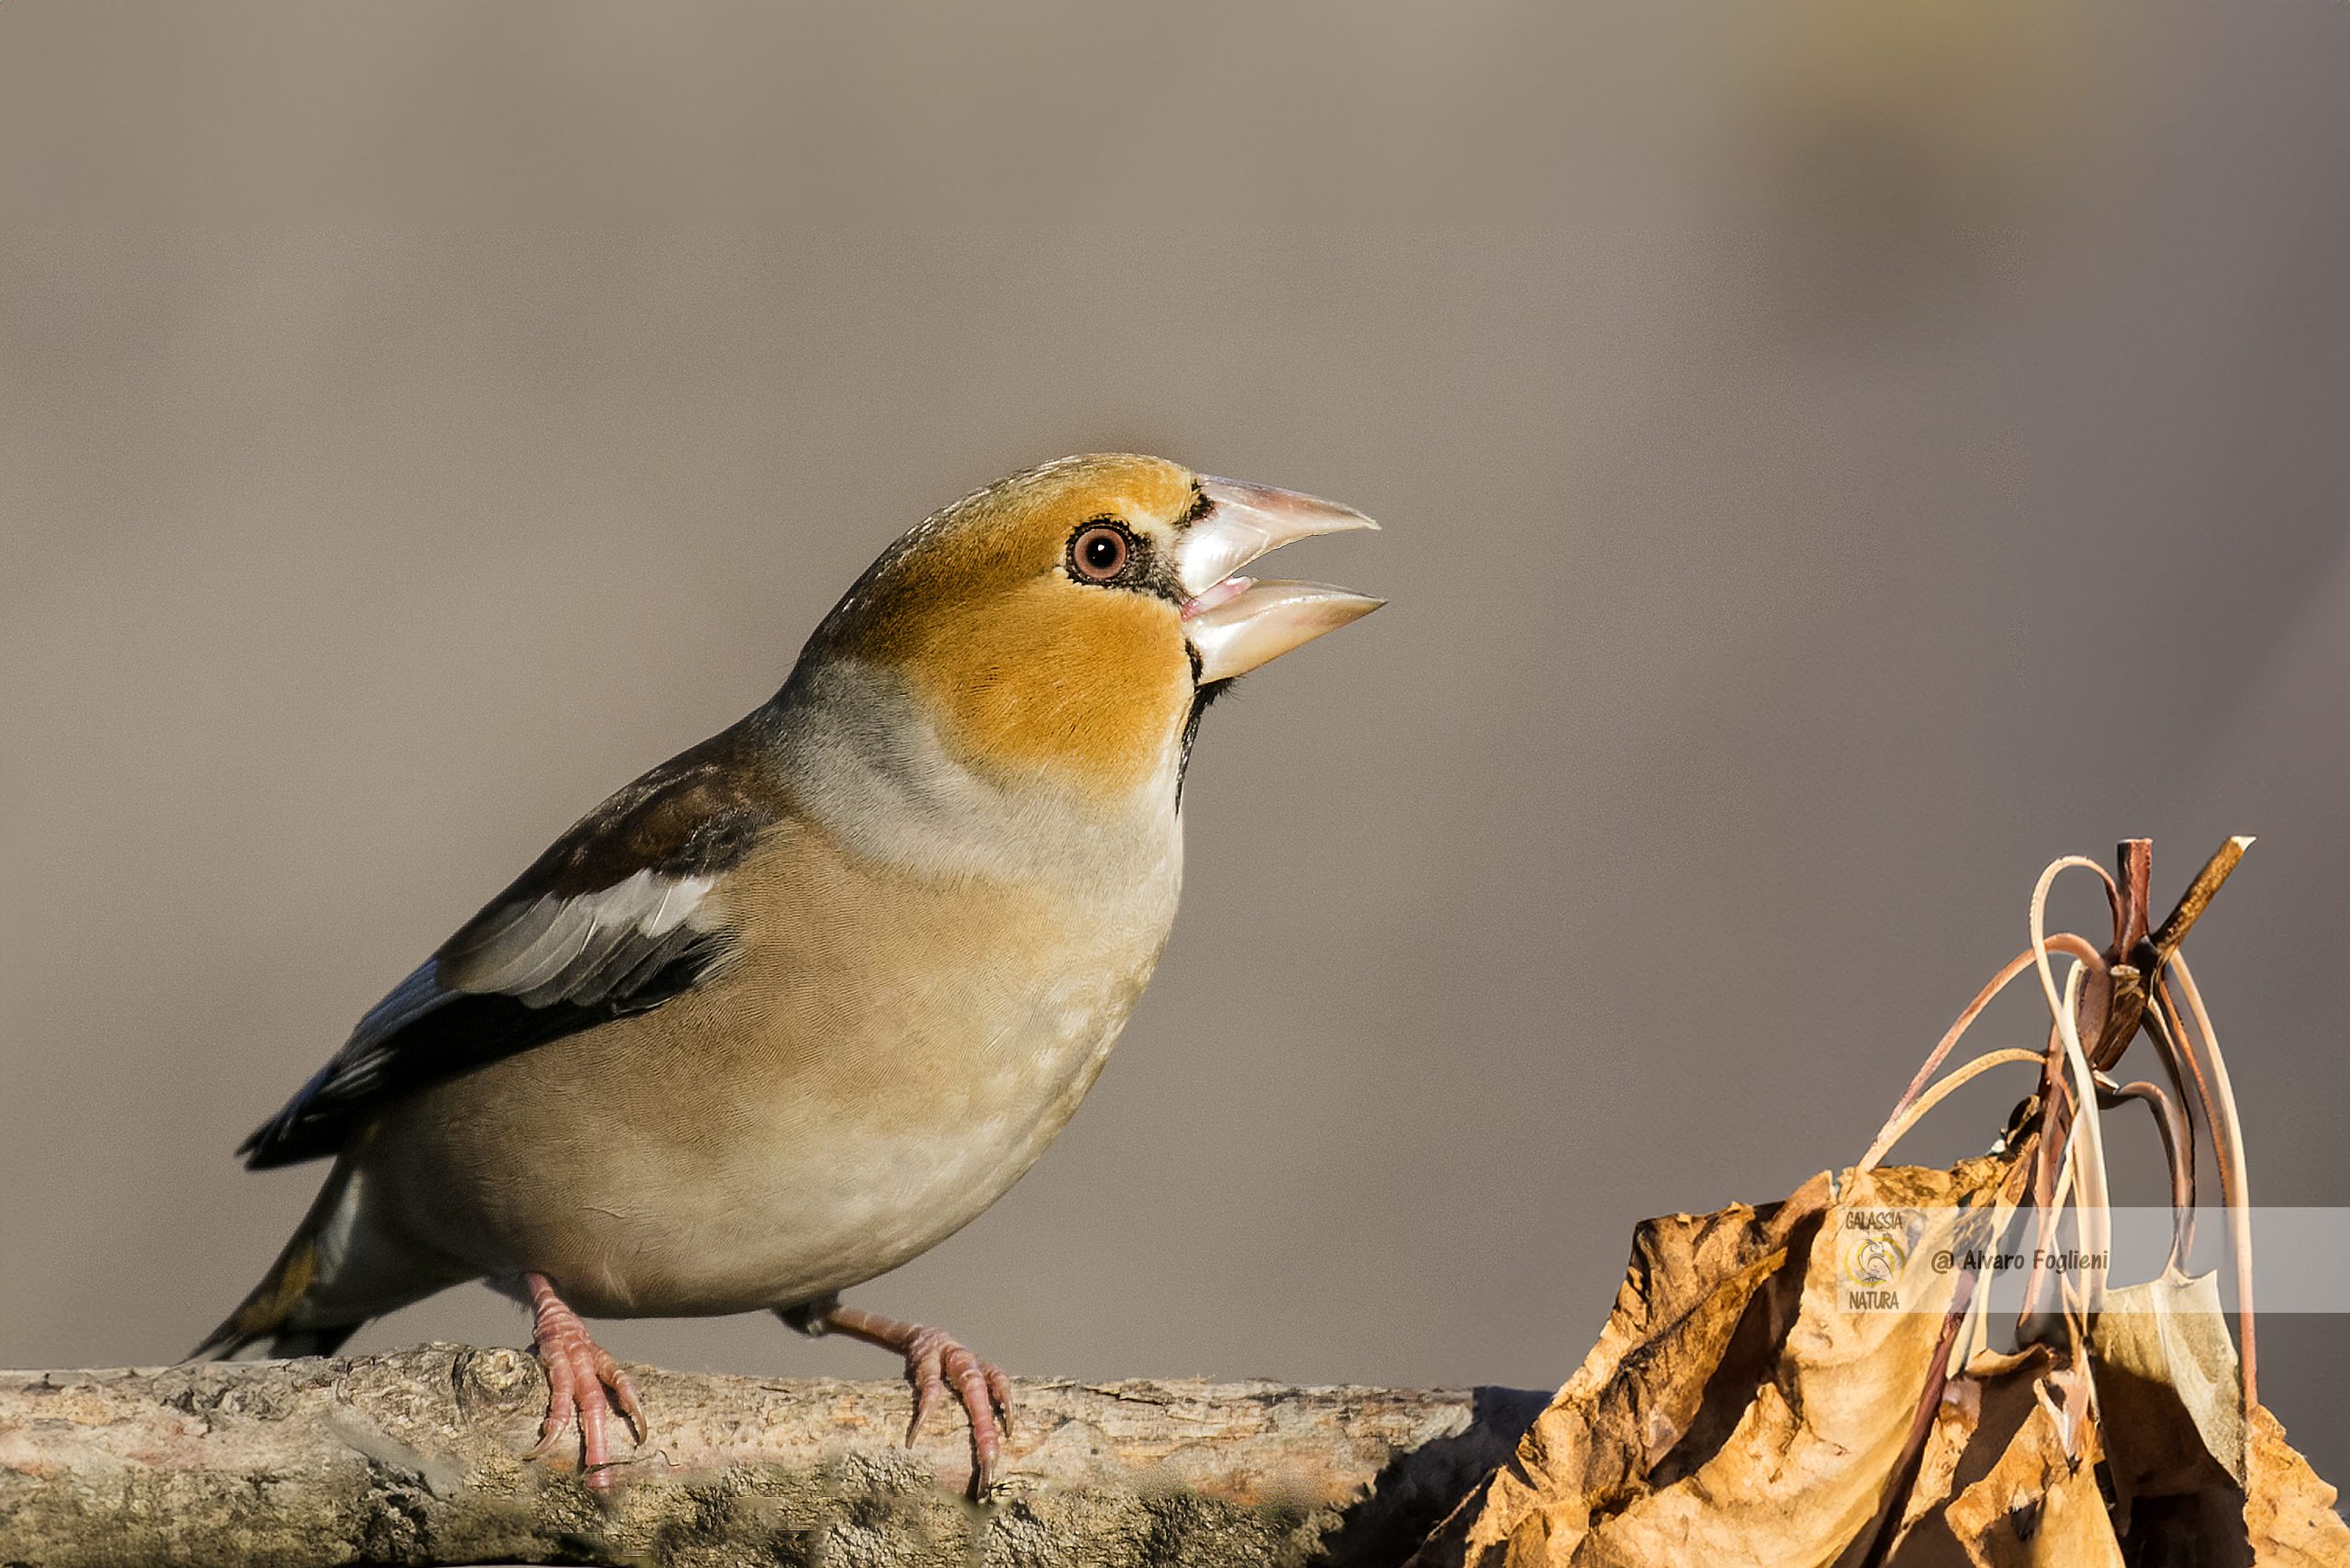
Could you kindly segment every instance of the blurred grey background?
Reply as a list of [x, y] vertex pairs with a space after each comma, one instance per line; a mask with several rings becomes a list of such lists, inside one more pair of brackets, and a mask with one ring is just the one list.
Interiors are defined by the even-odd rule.
[[[2024, 939], [2030, 882], [2049, 857], [2154, 834], [2160, 905], [2228, 832], [2263, 836], [2191, 947], [2232, 1060], [2262, 1201], [2350, 1202], [2349, 1052], [2333, 996], [2347, 940], [2350, 635], [2350, 11], [2334, 3], [1088, 6], [6, 6], [0, 33], [0, 1363], [150, 1363], [182, 1353], [266, 1266], [319, 1172], [241, 1173], [229, 1152], [420, 956], [605, 791], [762, 700], [822, 610], [893, 534], [980, 481], [1065, 451], [1126, 446], [1359, 504], [1389, 532], [1301, 548], [1296, 569], [1393, 595], [1383, 614], [1265, 673], [1210, 716], [1192, 780], [1188, 901], [1158, 978], [1089, 1105], [1032, 1177], [968, 1232], [856, 1299], [947, 1326], [1020, 1372], [1555, 1386], [1595, 1337], [1640, 1216], [1773, 1197], [1858, 1151], [1949, 1016]], [[885, 1357], [748, 1319], [613, 1326], [623, 1356], [751, 1372], [893, 1375]], [[2323, 1473], [2350, 1471], [2350, 1370], [2334, 1317], [2264, 1324], [2266, 1392]], [[369, 1328], [358, 1350], [435, 1337], [521, 1343], [520, 1311], [469, 1287]], [[1982, 1147], [2020, 1078], [1939, 1112], [1908, 1148], [1939, 1160]], [[2037, 1044], [2028, 993], [1976, 1041]], [[2151, 1130], [2127, 1126], [2127, 1169], [2152, 1182]], [[2102, 906], [2085, 881], [2057, 905], [2091, 930]]]

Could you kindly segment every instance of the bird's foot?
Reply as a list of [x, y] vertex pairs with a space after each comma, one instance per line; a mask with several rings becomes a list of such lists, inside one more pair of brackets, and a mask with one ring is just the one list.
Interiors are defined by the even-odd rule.
[[966, 1412], [970, 1427], [975, 1466], [969, 1493], [975, 1499], [984, 1497], [992, 1484], [1003, 1445], [1011, 1431], [1012, 1386], [1009, 1377], [998, 1367], [977, 1358], [966, 1346], [941, 1329], [891, 1319], [834, 1303], [812, 1313], [793, 1315], [789, 1320], [807, 1330], [845, 1334], [901, 1354], [916, 1400], [905, 1439], [911, 1447], [934, 1407], [951, 1392]]
[[613, 1484], [614, 1472], [607, 1444], [606, 1418], [614, 1401], [627, 1419], [640, 1445], [648, 1429], [632, 1380], [614, 1357], [592, 1340], [582, 1320], [559, 1298], [543, 1274], [524, 1275], [534, 1312], [532, 1351], [544, 1368], [549, 1383], [549, 1404], [540, 1439], [525, 1457], [537, 1460], [549, 1454], [576, 1424], [580, 1430], [584, 1479], [592, 1489], [607, 1490]]

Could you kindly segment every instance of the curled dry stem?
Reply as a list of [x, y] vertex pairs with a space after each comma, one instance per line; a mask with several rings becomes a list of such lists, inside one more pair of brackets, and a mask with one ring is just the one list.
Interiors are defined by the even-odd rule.
[[[2110, 890], [2113, 879], [2098, 865], [2084, 857], [2063, 857], [2045, 868], [2035, 887], [2030, 908], [2031, 947], [2043, 994], [2063, 1045], [2065, 1064], [2071, 1070], [2076, 1120], [2066, 1139], [2077, 1133], [2084, 1142], [2078, 1168], [2080, 1224], [2084, 1250], [2097, 1257], [2109, 1246], [2108, 1181], [2094, 1086], [2079, 1035], [2077, 1008], [2091, 967], [2103, 970], [2102, 955], [2077, 958], [2060, 996], [2048, 952], [2045, 921], [2047, 897], [2057, 877], [2068, 868], [2080, 868], [2094, 871]], [[2101, 1272], [2093, 1269], [2086, 1280], [2087, 1310], [2094, 1312], [2101, 1303], [2103, 1282]], [[2117, 890], [2111, 894], [2119, 935], [2127, 914]]]
[[2035, 1240], [2031, 1266], [2024, 1279], [2024, 1310], [2020, 1317], [2019, 1333], [2030, 1338], [2024, 1328], [2037, 1316], [2031, 1305], [2040, 1299], [2042, 1266], [2060, 1213], [2060, 1195], [2070, 1189], [2070, 1162], [2075, 1148], [2071, 1134], [2070, 1084], [2063, 1068], [2061, 1036], [2053, 1023], [2048, 1029], [2040, 1093], [2039, 1142], [2034, 1169], [2032, 1194], [2035, 1215]]
[[2104, 1074], [2097, 1075], [2101, 1104], [2110, 1107], [2129, 1099], [2146, 1103], [2154, 1118], [2162, 1140], [2170, 1181], [2174, 1234], [2165, 1268], [2182, 1272], [2192, 1247], [2193, 1223], [2193, 1177], [2185, 1159], [2188, 1135], [2187, 1123], [2177, 1104], [2159, 1086], [2142, 1080], [2118, 1085]]
[[[2039, 1306], [2043, 1292], [2044, 1261], [2067, 1204], [2078, 1208], [2076, 1160], [2081, 1149], [2076, 1121], [2055, 1150], [2054, 1170], [2051, 1170], [2046, 1160], [2037, 1163], [2034, 1200], [2036, 1229], [2031, 1261], [2025, 1276], [2022, 1302], [2017, 1326], [2017, 1338], [2023, 1343], [2050, 1338], [2049, 1313]], [[2057, 1310], [2070, 1329], [2075, 1300], [2068, 1278], [2059, 1275], [2055, 1289]], [[2056, 1086], [2061, 1094], [2070, 1095], [2066, 1081], [2059, 1077]]]
[[[1981, 1014], [2034, 959], [2033, 951], [2027, 949], [2003, 966], [1967, 1005], [1930, 1054], [1892, 1110], [1871, 1147], [1874, 1157], [1863, 1159], [1863, 1169], [1872, 1168], [1915, 1118], [1903, 1122], [1941, 1066]], [[2091, 944], [2075, 933], [2058, 933], [2046, 938], [2047, 949], [2094, 960], [2100, 957]]]
[[[2042, 1052], [2020, 1047], [2004, 1047], [1981, 1055], [1936, 1081], [1929, 1091], [1897, 1110], [1858, 1164], [1862, 1170], [1874, 1170], [1901, 1138], [1952, 1092], [1993, 1068], [2012, 1063], [2039, 1064], [2042, 1058]], [[2017, 969], [2030, 958], [2027, 954], [2018, 961]]]
[[[2076, 961], [2068, 974], [2058, 1020], [2079, 1109], [2074, 1131], [2081, 1139], [2082, 1154], [2077, 1169], [2079, 1179], [2079, 1215], [2084, 1250], [2093, 1259], [2110, 1256], [2109, 1179], [2104, 1155], [2102, 1124], [2094, 1081], [2076, 1025], [2076, 1010], [2089, 966]], [[2106, 1272], [2102, 1264], [2092, 1264], [2083, 1275], [2087, 1311], [2093, 1313], [2101, 1308]]]
[[[2201, 1140], [2208, 1137], [2217, 1150], [2217, 1137], [2210, 1133], [2208, 1108], [2211, 1102], [2199, 1065], [2183, 1056], [2177, 1034], [2168, 1026], [2160, 995], [2150, 990], [2142, 1024], [2163, 1067], [2170, 1086], [2168, 1098], [2183, 1118], [2181, 1169], [2175, 1179], [2174, 1203], [2185, 1211], [2184, 1238], [2179, 1247], [2181, 1263], [2191, 1254], [2195, 1231], [2195, 1212], [2199, 1193], [2199, 1148]], [[2183, 1178], [2183, 1197], [2177, 1193], [2178, 1178]], [[2150, 977], [2150, 986], [2159, 977]]]
[[[2253, 1249], [2247, 1159], [2236, 1102], [2209, 1013], [2182, 953], [2172, 951], [2165, 965], [2176, 976], [2191, 1012], [2202, 1056], [2208, 1056], [2212, 1087], [2216, 1092], [2217, 1110], [2211, 1120], [2216, 1146], [2224, 1133], [2224, 1145], [2217, 1148], [2234, 1260], [2240, 1317], [2244, 1407], [2247, 1420], [2256, 1400]], [[2162, 990], [2164, 1002], [2177, 1023], [2165, 976]], [[2237, 859], [2250, 839], [2235, 839]]]

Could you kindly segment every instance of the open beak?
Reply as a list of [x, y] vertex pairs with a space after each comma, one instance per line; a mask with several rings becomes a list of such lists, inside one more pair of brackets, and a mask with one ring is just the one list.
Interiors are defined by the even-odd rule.
[[1379, 526], [1353, 509], [1292, 491], [1203, 476], [1199, 485], [1210, 507], [1189, 524], [1175, 552], [1177, 574], [1187, 599], [1181, 610], [1187, 638], [1199, 659], [1201, 684], [1237, 677], [1379, 608], [1385, 600], [1323, 584], [1254, 579], [1236, 575], [1240, 568], [1271, 550], [1307, 537]]

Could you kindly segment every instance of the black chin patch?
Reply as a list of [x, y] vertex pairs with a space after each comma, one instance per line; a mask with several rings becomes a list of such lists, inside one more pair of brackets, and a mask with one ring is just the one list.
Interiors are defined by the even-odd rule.
[[1180, 753], [1176, 809], [1180, 814], [1184, 782], [1193, 745], [1203, 714], [1210, 705], [1232, 688], [1238, 678], [1235, 677], [1196, 685], [1194, 698], [1188, 713]]

